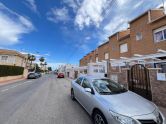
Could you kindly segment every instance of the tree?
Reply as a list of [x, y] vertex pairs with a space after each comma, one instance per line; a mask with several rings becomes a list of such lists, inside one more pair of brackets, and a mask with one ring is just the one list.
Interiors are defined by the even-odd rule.
[[44, 59], [46, 58], [42, 57], [38, 60], [42, 63], [46, 60]]
[[52, 68], [50, 67], [48, 67], [48, 71], [52, 71]]
[[44, 63], [45, 69], [46, 72], [46, 68], [47, 62]]
[[34, 55], [30, 55], [29, 59], [31, 63], [30, 62], [30, 66], [32, 66], [32, 62], [36, 60], [36, 57]]
[[40, 65], [42, 68], [43, 65], [43, 61], [44, 63], [45, 59], [44, 57], [40, 57], [39, 62], [40, 60]]
[[36, 72], [41, 72], [41, 70], [38, 64], [36, 64]]

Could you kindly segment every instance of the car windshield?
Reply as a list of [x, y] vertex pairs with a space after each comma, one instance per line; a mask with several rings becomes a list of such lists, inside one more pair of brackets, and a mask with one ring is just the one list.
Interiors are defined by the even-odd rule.
[[109, 79], [95, 79], [92, 84], [93, 84], [94, 87], [97, 92], [103, 95], [116, 94], [123, 93], [127, 91], [124, 87], [117, 83], [116, 83], [113, 81]]

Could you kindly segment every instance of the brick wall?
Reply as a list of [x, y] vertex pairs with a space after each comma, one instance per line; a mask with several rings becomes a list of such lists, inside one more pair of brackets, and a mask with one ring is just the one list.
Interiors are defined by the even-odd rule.
[[164, 107], [166, 107], [166, 81], [158, 81], [157, 78], [157, 71], [159, 70], [155, 69], [151, 69], [149, 70], [150, 78], [151, 87], [152, 95], [152, 100], [158, 105]]
[[[156, 53], [158, 49], [158, 48], [166, 50], [166, 42], [162, 41], [163, 42], [154, 43], [154, 41], [153, 30], [161, 27], [165, 25], [166, 25], [166, 17], [162, 17], [163, 15], [163, 11], [161, 10], [157, 10], [159, 11], [154, 11], [150, 12], [152, 13], [150, 17], [154, 19], [158, 18], [159, 19], [153, 22], [149, 22], [149, 14], [148, 12], [145, 14], [141, 16], [141, 17], [130, 23], [130, 28], [131, 46], [131, 55], [133, 56], [135, 54], [139, 54], [143, 55]], [[142, 38], [143, 39], [136, 41], [136, 35], [137, 33], [141, 33], [142, 34]]]
[[128, 51], [123, 53], [119, 53], [120, 57], [129, 57], [127, 58], [131, 57], [131, 43], [130, 36], [128, 36], [120, 40], [119, 41], [119, 48], [121, 44], [123, 44], [127, 43], [128, 49]]
[[156, 9], [154, 10], [150, 10], [150, 20], [152, 21], [158, 19], [160, 17], [164, 16], [164, 12], [163, 9]]
[[105, 60], [105, 53], [109, 53], [110, 49], [109, 46], [109, 42], [107, 42], [103, 44], [98, 47], [98, 57], [99, 61]]
[[119, 54], [119, 43], [117, 39], [117, 34], [115, 34], [110, 37], [109, 38], [110, 54], [110, 59], [119, 59], [120, 55]]
[[127, 74], [128, 69], [126, 68], [125, 68], [121, 70], [117, 69], [113, 71], [113, 68], [112, 71], [109, 72], [109, 78], [113, 79], [112, 78], [112, 76], [117, 76], [117, 79], [118, 83], [119, 83], [123, 85], [128, 89], [128, 75], [127, 77], [128, 72]]

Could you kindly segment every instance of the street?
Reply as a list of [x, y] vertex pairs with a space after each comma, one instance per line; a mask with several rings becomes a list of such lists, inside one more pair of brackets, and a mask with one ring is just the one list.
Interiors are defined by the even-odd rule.
[[90, 124], [92, 123], [90, 117], [85, 110], [81, 107], [79, 103], [75, 101], [72, 101], [70, 97], [70, 81], [66, 79], [58, 79], [52, 74], [48, 75], [45, 75], [42, 77], [38, 79], [30, 80], [19, 81], [15, 83], [6, 85], [4, 86], [0, 86], [0, 124]]

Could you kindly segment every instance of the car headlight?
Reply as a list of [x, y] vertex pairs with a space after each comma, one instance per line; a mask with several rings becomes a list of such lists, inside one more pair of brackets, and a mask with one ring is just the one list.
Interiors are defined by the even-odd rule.
[[155, 116], [158, 124], [162, 124], [163, 123], [163, 119], [158, 108], [156, 108], [153, 113], [154, 113]]
[[137, 124], [135, 120], [127, 116], [122, 115], [114, 112], [110, 111], [114, 119], [121, 123], [122, 124]]
[[159, 112], [158, 108], [156, 108], [153, 113], [154, 113], [154, 114], [157, 118], [159, 116]]

